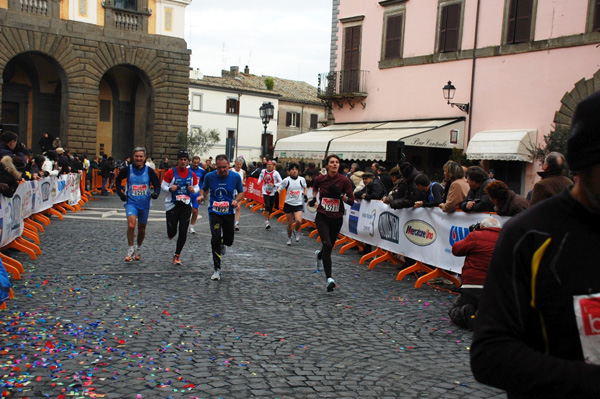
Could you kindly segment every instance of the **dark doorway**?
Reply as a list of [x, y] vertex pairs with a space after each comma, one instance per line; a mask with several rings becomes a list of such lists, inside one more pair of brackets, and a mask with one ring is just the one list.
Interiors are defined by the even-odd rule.
[[23, 142], [36, 153], [41, 150], [38, 143], [45, 132], [54, 137], [60, 136], [64, 140], [65, 131], [62, 105], [64, 74], [56, 61], [44, 55], [33, 52], [26, 52], [18, 55], [8, 62], [3, 72], [2, 103], [2, 111], [1, 120], [4, 126], [18, 134], [19, 140]]

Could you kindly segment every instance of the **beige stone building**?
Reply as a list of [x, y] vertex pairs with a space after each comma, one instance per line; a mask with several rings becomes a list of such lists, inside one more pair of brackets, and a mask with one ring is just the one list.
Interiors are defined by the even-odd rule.
[[0, 0], [0, 120], [4, 129], [15, 131], [23, 142], [35, 152], [40, 152], [38, 143], [44, 132], [61, 139], [63, 145], [75, 152], [92, 156], [103, 152], [120, 159], [129, 154], [133, 146], [144, 145], [154, 157], [176, 153], [176, 132], [187, 130], [189, 67], [190, 53], [183, 38], [184, 10], [190, 0], [33, 0]]

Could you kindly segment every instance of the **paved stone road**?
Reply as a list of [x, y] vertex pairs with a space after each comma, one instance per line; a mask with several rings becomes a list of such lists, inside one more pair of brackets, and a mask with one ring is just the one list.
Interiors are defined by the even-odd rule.
[[41, 236], [43, 254], [33, 261], [18, 252], [10, 254], [25, 265], [24, 280], [13, 283], [16, 297], [0, 315], [0, 373], [3, 393], [9, 397], [50, 398], [93, 397], [118, 398], [360, 398], [483, 398], [506, 397], [503, 393], [475, 382], [468, 364], [471, 333], [452, 326], [446, 315], [454, 295], [430, 286], [414, 289], [415, 276], [396, 282], [397, 269], [390, 265], [378, 265], [373, 271], [360, 264], [356, 251], [334, 256], [334, 275], [339, 287], [332, 293], [326, 293], [324, 274], [314, 272], [314, 252], [320, 245], [303, 231], [299, 245], [285, 246], [285, 226], [274, 222], [271, 231], [265, 231], [262, 216], [244, 209], [240, 231], [224, 257], [222, 281], [211, 281], [210, 235], [206, 220], [206, 207], [199, 211], [204, 218], [197, 223], [198, 234], [190, 235], [182, 254], [183, 267], [174, 268], [171, 263], [175, 242], [167, 240], [162, 197], [153, 205], [141, 262], [125, 263], [125, 223], [123, 208], [117, 197], [94, 197], [85, 211], [67, 215], [63, 221], [55, 219]]

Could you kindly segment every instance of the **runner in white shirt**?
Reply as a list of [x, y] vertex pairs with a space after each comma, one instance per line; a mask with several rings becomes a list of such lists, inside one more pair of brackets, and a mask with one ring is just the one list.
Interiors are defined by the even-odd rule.
[[284, 207], [284, 212], [286, 215], [288, 223], [287, 226], [287, 235], [288, 233], [287, 245], [291, 245], [292, 233], [297, 243], [299, 240], [299, 235], [298, 231], [301, 227], [303, 216], [303, 202], [307, 202], [307, 185], [305, 179], [298, 175], [299, 171], [299, 166], [293, 163], [288, 166], [288, 177], [285, 178], [279, 186], [278, 191], [286, 190], [286, 195]]
[[[245, 172], [242, 168], [243, 163], [243, 159], [239, 156], [235, 161], [232, 171], [240, 175], [245, 191], [246, 176]], [[241, 208], [239, 201], [235, 209], [235, 219], [234, 230], [239, 232], [239, 224]]]
[[258, 185], [263, 181], [262, 191], [265, 207], [265, 228], [270, 229], [269, 219], [275, 202], [275, 197], [278, 187], [282, 180], [280, 175], [275, 169], [274, 171], [275, 164], [272, 160], [268, 160], [266, 169], [262, 170], [258, 180]]

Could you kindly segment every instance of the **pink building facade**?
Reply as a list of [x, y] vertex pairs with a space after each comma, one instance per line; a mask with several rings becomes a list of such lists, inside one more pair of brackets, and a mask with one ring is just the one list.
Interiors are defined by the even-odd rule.
[[[442, 147], [448, 151], [440, 153], [440, 142], [431, 147], [410, 145], [410, 138], [404, 140], [407, 159], [420, 169], [438, 174], [453, 145], [465, 150], [469, 159], [481, 160], [483, 168], [495, 168], [497, 178], [506, 182], [517, 192], [526, 193], [535, 183], [540, 165], [532, 159], [526, 148], [544, 142], [543, 137], [556, 128], [568, 128], [576, 104], [591, 93], [600, 90], [600, 0], [494, 0], [333, 0], [333, 12], [330, 72], [321, 76], [320, 93], [330, 103], [336, 124], [373, 123], [396, 121], [441, 120], [454, 118], [465, 123], [448, 131], [449, 141]], [[441, 91], [449, 80], [456, 89], [452, 103], [470, 104], [468, 113], [448, 104]]]

